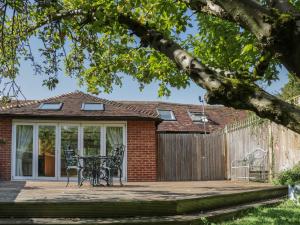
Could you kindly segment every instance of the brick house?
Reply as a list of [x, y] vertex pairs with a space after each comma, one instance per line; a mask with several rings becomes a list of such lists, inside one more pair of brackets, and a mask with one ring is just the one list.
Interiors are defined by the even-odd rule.
[[159, 102], [111, 101], [80, 92], [74, 92], [43, 100], [16, 102], [0, 107], [0, 180], [65, 180], [65, 166], [63, 149], [70, 147], [82, 155], [100, 154], [105, 155], [111, 151], [114, 144], [124, 144], [126, 148], [123, 172], [123, 179], [127, 181], [157, 181], [157, 132], [184, 132], [209, 133], [221, 128], [227, 124], [246, 117], [246, 113], [221, 106], [205, 106], [205, 114], [202, 113], [202, 106]]

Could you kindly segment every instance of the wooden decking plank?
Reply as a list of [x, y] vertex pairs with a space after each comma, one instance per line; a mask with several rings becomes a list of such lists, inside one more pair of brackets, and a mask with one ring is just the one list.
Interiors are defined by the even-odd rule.
[[166, 225], [170, 224], [175, 225], [190, 225], [203, 224], [204, 217], [208, 221], [218, 221], [230, 218], [233, 216], [237, 217], [240, 213], [253, 208], [263, 206], [267, 206], [281, 203], [284, 200], [280, 199], [271, 200], [241, 205], [236, 206], [224, 209], [217, 210], [211, 211], [204, 213], [200, 213], [188, 215], [163, 216], [161, 217], [142, 217], [120, 218], [112, 218], [100, 219], [92, 218], [94, 219], [78, 218], [20, 218], [0, 219], [0, 224], [14, 225], [19, 224], [32, 224], [39, 225], [43, 224], [54, 225], [74, 225], [78, 224], [103, 225], [134, 225], [138, 224], [149, 225]]

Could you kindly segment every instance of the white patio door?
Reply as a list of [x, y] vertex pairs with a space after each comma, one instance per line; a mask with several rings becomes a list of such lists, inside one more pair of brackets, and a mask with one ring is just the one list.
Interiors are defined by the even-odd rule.
[[[66, 179], [66, 163], [64, 150], [73, 149], [77, 154], [86, 156], [91, 155], [111, 155], [114, 145], [122, 144], [126, 145], [126, 129], [124, 124], [94, 123], [79, 123], [49, 122], [20, 122], [14, 122], [13, 129], [13, 147], [12, 178], [24, 180], [32, 179], [51, 180], [62, 180]], [[126, 179], [126, 153], [125, 153], [123, 174]], [[77, 170], [70, 171], [70, 175], [76, 179], [77, 175]]]
[[33, 162], [34, 138], [33, 140], [34, 134], [34, 125], [24, 124], [23, 125], [19, 125], [15, 126], [13, 131], [14, 135], [14, 158], [13, 177], [25, 178], [32, 178], [33, 176], [34, 160]]
[[57, 149], [57, 126], [54, 124], [17, 124], [13, 126], [13, 150], [13, 166], [12, 175], [13, 179], [44, 179], [53, 180], [57, 179], [57, 162], [58, 158]]

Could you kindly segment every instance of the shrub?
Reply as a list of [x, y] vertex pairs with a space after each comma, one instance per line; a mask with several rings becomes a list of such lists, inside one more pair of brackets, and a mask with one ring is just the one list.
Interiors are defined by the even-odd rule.
[[282, 185], [291, 185], [300, 184], [300, 163], [299, 163], [292, 168], [287, 170], [282, 171], [279, 175], [277, 179], [278, 183]]

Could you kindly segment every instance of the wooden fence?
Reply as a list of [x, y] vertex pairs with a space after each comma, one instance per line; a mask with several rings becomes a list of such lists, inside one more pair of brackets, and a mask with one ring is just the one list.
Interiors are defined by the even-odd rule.
[[[238, 122], [225, 127], [226, 144], [227, 154], [227, 178], [230, 179], [232, 174], [231, 173], [231, 162], [235, 160], [240, 160], [245, 158], [247, 154], [251, 152], [255, 149], [260, 148], [264, 150], [269, 152], [270, 139], [270, 135], [269, 124], [260, 119], [256, 117], [252, 117], [246, 120]], [[236, 176], [240, 177], [244, 176], [247, 172], [246, 168], [240, 168], [240, 169], [233, 171]], [[269, 172], [269, 153], [267, 158], [264, 162], [264, 168]]]
[[257, 148], [261, 148], [269, 152], [265, 164], [270, 178], [274, 177], [278, 172], [291, 167], [300, 161], [300, 135], [284, 127], [268, 121], [260, 119], [256, 117], [252, 117], [248, 119], [228, 126], [220, 133], [204, 135], [202, 134], [182, 134], [162, 133], [158, 135], [158, 171], [160, 180], [170, 181], [189, 180], [210, 180], [231, 179], [231, 161], [242, 159], [250, 152]]
[[199, 134], [179, 134], [163, 133], [158, 135], [159, 150], [158, 154], [159, 176], [159, 180], [170, 181], [205, 180], [223, 180], [226, 176], [226, 162], [224, 134], [211, 134], [207, 135]]
[[[265, 166], [268, 170], [270, 177], [271, 178], [275, 177], [279, 172], [285, 169], [290, 168], [300, 161], [300, 135], [280, 125], [274, 123], [267, 120], [263, 120], [257, 117], [252, 117], [247, 120], [230, 125], [225, 128], [225, 133], [227, 145], [226, 148], [228, 152], [227, 155], [227, 161], [231, 162], [232, 160], [241, 159], [248, 153], [258, 147], [268, 151], [267, 161], [265, 162]], [[231, 178], [230, 162], [227, 166], [227, 178]]]

